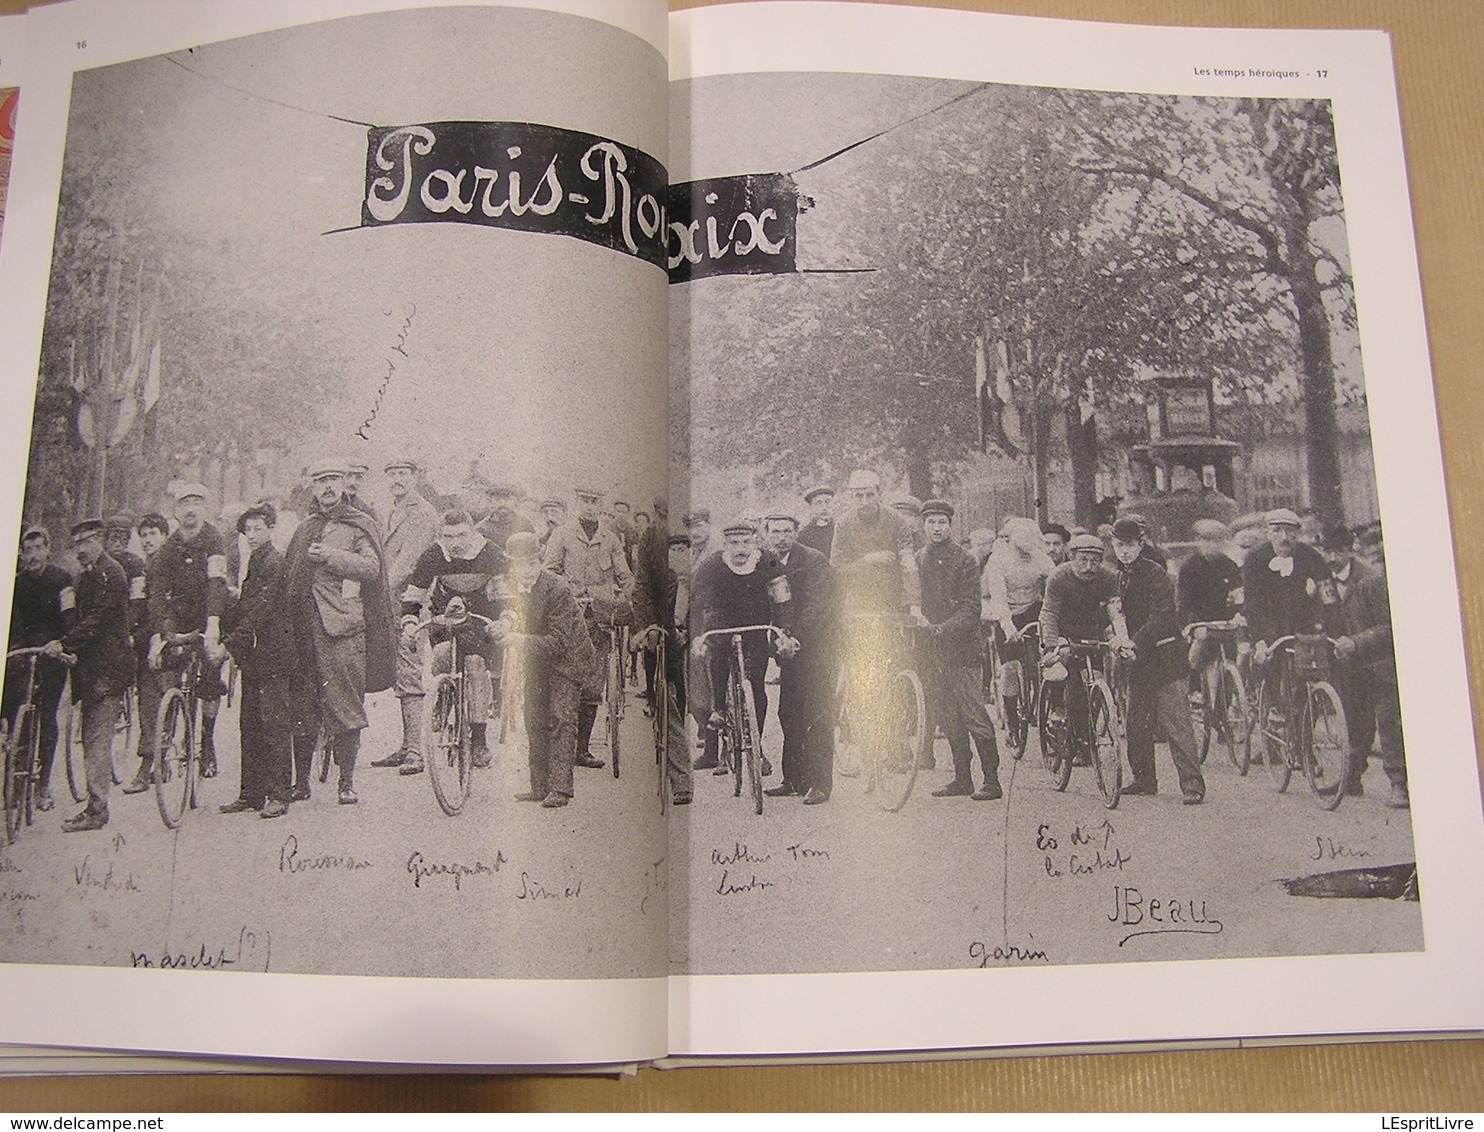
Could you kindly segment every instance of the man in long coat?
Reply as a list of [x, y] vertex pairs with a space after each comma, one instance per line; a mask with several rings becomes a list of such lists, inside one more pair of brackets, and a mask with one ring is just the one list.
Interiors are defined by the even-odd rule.
[[319, 691], [317, 705], [300, 705], [295, 730], [296, 798], [308, 797], [307, 769], [315, 730], [322, 725], [339, 772], [339, 803], [356, 804], [353, 779], [362, 730], [368, 725], [363, 696], [393, 686], [397, 644], [381, 543], [376, 520], [344, 499], [345, 462], [327, 459], [309, 467], [315, 506], [297, 528], [286, 552], [286, 603], [298, 634], [296, 663], [301, 673], [313, 676]]

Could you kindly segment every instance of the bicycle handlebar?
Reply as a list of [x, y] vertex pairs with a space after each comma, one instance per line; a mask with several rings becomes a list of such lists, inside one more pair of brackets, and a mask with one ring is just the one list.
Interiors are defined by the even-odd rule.
[[703, 641], [715, 636], [732, 636], [755, 632], [765, 632], [775, 639], [780, 638], [784, 635], [782, 630], [776, 626], [770, 625], [752, 625], [732, 628], [713, 629], [702, 634], [697, 639]]
[[1234, 632], [1243, 627], [1242, 623], [1234, 619], [1218, 621], [1199, 621], [1190, 623], [1185, 626], [1181, 634], [1186, 640], [1190, 640], [1193, 633], [1199, 629], [1205, 629], [1212, 632]]
[[472, 612], [466, 611], [463, 616], [456, 618], [451, 618], [444, 614], [435, 615], [425, 620], [417, 622], [413, 627], [415, 631], [421, 632], [433, 627], [453, 629], [460, 627], [471, 620], [483, 623], [486, 628], [493, 628], [496, 622], [488, 617]]
[[77, 658], [74, 654], [65, 653], [57, 654], [49, 653], [44, 647], [26, 647], [9, 650], [6, 655], [6, 660], [19, 659], [30, 657], [39, 657], [56, 661], [67, 666], [72, 666], [77, 662]]

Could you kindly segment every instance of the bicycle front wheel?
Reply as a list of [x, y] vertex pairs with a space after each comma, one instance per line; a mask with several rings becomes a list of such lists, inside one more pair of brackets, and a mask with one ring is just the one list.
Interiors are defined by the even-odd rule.
[[760, 763], [761, 755], [761, 740], [758, 723], [758, 717], [753, 690], [749, 681], [742, 679], [735, 682], [739, 693], [739, 703], [740, 711], [737, 718], [737, 733], [741, 746], [747, 781], [755, 814], [761, 815], [763, 811], [763, 780]]
[[1288, 749], [1292, 736], [1281, 697], [1274, 688], [1275, 677], [1270, 674], [1259, 686], [1256, 728], [1262, 761], [1266, 763], [1278, 792], [1285, 792], [1290, 782], [1292, 769], [1288, 760]]
[[1251, 760], [1251, 717], [1245, 686], [1238, 665], [1228, 660], [1221, 667], [1218, 677], [1217, 700], [1218, 727], [1222, 742], [1241, 777], [1247, 774]]
[[[5, 766], [4, 797], [7, 842], [13, 845], [17, 841], [23, 818], [26, 794], [29, 783], [29, 771], [24, 764], [30, 746], [25, 740], [28, 727], [28, 720], [34, 713], [33, 706], [24, 703], [18, 711], [14, 731], [4, 735], [3, 745]], [[0, 729], [4, 729], [4, 722], [0, 720]]]
[[834, 746], [835, 773], [844, 778], [858, 778], [862, 769], [862, 760], [859, 745], [859, 732], [853, 720], [849, 692], [849, 680], [846, 668], [841, 668], [836, 685], [835, 702], [838, 706], [836, 717], [836, 740]]
[[1322, 809], [1333, 810], [1340, 804], [1350, 772], [1351, 756], [1347, 724], [1342, 704], [1334, 688], [1325, 681], [1309, 684], [1306, 700], [1304, 735], [1306, 741], [1304, 768], [1311, 788]]
[[606, 696], [606, 724], [612, 774], [616, 780], [620, 774], [620, 725], [622, 718], [624, 690], [624, 674], [621, 654], [615, 646], [609, 650]]
[[1197, 755], [1198, 764], [1205, 765], [1211, 745], [1219, 732], [1218, 714], [1220, 706], [1218, 687], [1219, 671], [1213, 672], [1210, 666], [1205, 666], [1198, 675], [1201, 695], [1199, 707], [1192, 706], [1191, 713], [1198, 738]]
[[1043, 764], [1056, 791], [1065, 791], [1069, 783], [1071, 768], [1071, 760], [1066, 720], [1063, 714], [1051, 705], [1052, 696], [1050, 685], [1042, 685], [1038, 708], [1038, 732]]
[[877, 802], [886, 812], [896, 812], [902, 809], [911, 794], [925, 746], [932, 738], [926, 735], [926, 716], [924, 696], [920, 680], [915, 671], [908, 669], [897, 672], [892, 679], [883, 708], [884, 716], [879, 732], [883, 739], [877, 770]]
[[436, 677], [432, 695], [425, 701], [431, 705], [425, 716], [423, 746], [425, 762], [437, 802], [446, 815], [455, 816], [461, 812], [469, 794], [471, 761], [464, 725], [464, 706], [460, 701], [460, 683], [452, 675], [443, 674]]
[[121, 781], [117, 769], [117, 760], [121, 755], [127, 766], [137, 754], [141, 735], [138, 709], [137, 688], [132, 685], [125, 690], [115, 728], [113, 744], [110, 750], [112, 785], [120, 785]]
[[1123, 729], [1114, 697], [1106, 681], [1099, 677], [1094, 679], [1088, 689], [1090, 730], [1094, 772], [1107, 809], [1117, 808], [1121, 792], [1123, 753]]
[[71, 699], [70, 686], [63, 693], [62, 709], [64, 716], [60, 729], [65, 747], [65, 757], [68, 786], [74, 801], [79, 803], [87, 801], [86, 776], [82, 740], [81, 707]]
[[154, 783], [157, 805], [164, 824], [171, 829], [179, 828], [192, 793], [196, 761], [192, 756], [194, 723], [186, 696], [179, 688], [171, 688], [164, 693], [157, 716], [154, 776]]

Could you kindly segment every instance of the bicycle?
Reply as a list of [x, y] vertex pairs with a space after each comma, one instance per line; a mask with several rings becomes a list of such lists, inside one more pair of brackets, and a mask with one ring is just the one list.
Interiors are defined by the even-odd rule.
[[25, 692], [15, 716], [14, 725], [6, 731], [0, 722], [0, 734], [4, 752], [4, 798], [7, 844], [13, 844], [17, 841], [22, 823], [29, 826], [34, 822], [35, 798], [41, 787], [41, 732], [40, 707], [37, 702], [36, 663], [38, 657], [46, 657], [70, 667], [77, 661], [71, 654], [52, 655], [41, 646], [9, 650], [6, 655], [7, 665], [12, 661], [24, 661], [26, 669]]
[[199, 748], [201, 698], [200, 687], [205, 671], [205, 638], [200, 632], [167, 635], [165, 646], [184, 650], [186, 662], [179, 672], [176, 684], [164, 691], [157, 714], [155, 756], [153, 779], [158, 810], [167, 829], [179, 829], [188, 808], [197, 808], [197, 774], [204, 771], [205, 754]]
[[[1126, 750], [1126, 735], [1122, 709], [1104, 671], [1110, 656], [1117, 656], [1113, 645], [1104, 641], [1071, 640], [1059, 652], [1065, 656], [1067, 675], [1060, 679], [1041, 679], [1038, 725], [1043, 762], [1057, 792], [1066, 790], [1078, 748], [1090, 748], [1088, 754], [1106, 809], [1117, 808], [1122, 789], [1122, 768]], [[1085, 733], [1080, 733], [1065, 701], [1073, 680], [1085, 689]]]
[[473, 621], [488, 632], [495, 624], [489, 618], [468, 611], [456, 616], [436, 615], [416, 624], [413, 631], [424, 632], [436, 627], [449, 631], [450, 671], [435, 675], [424, 720], [423, 752], [436, 800], [445, 814], [455, 816], [461, 812], [469, 796], [474, 766], [470, 724], [472, 696], [479, 693], [470, 686], [464, 666], [465, 657], [458, 630]]
[[1000, 706], [999, 713], [1006, 732], [1006, 741], [1013, 759], [1020, 760], [1026, 751], [1030, 727], [1040, 708], [1040, 683], [1032, 678], [1032, 669], [1040, 655], [1038, 622], [1032, 621], [1007, 640], [1007, 647], [1019, 646], [1020, 655], [999, 665], [996, 651], [992, 646], [989, 652], [996, 657], [997, 667], [995, 684]]
[[[61, 713], [63, 722], [59, 728], [65, 748], [65, 762], [69, 791], [74, 801], [81, 803], [87, 800], [86, 774], [83, 753], [81, 712], [71, 698], [70, 684], [64, 689]], [[136, 754], [140, 737], [136, 688], [132, 684], [124, 693], [115, 729], [114, 742], [111, 752], [111, 777], [113, 786], [121, 785], [117, 769], [117, 755], [121, 750], [126, 763]]]
[[755, 815], [761, 815], [763, 808], [762, 752], [759, 719], [752, 687], [746, 671], [742, 643], [743, 635], [762, 632], [774, 643], [783, 637], [783, 632], [773, 625], [752, 625], [711, 630], [700, 635], [699, 641], [707, 641], [713, 637], [728, 637], [729, 647], [725, 721], [720, 734], [719, 757], [733, 775], [734, 797], [741, 796], [744, 764]]
[[1352, 767], [1347, 723], [1341, 699], [1328, 679], [1334, 641], [1323, 635], [1291, 634], [1272, 642], [1266, 671], [1258, 687], [1257, 730], [1263, 756], [1279, 793], [1286, 792], [1294, 770], [1302, 770], [1319, 805], [1326, 810], [1336, 810], [1343, 797]]
[[605, 659], [603, 697], [605, 708], [605, 732], [610, 752], [610, 762], [613, 778], [620, 776], [620, 727], [625, 711], [625, 679], [624, 670], [627, 626], [619, 623], [617, 605], [604, 616], [596, 613], [591, 596], [579, 596], [577, 600], [586, 617], [608, 631], [608, 650]]
[[850, 614], [847, 619], [878, 627], [879, 633], [859, 636], [859, 647], [848, 646], [837, 684], [840, 706], [836, 756], [838, 772], [847, 777], [866, 771], [866, 789], [886, 812], [900, 812], [910, 796], [922, 758], [933, 738], [927, 734], [926, 707], [922, 684], [912, 661], [912, 626], [895, 613]]
[[1187, 642], [1193, 641], [1198, 631], [1205, 630], [1207, 640], [1214, 643], [1215, 649], [1207, 658], [1200, 673], [1201, 703], [1195, 714], [1200, 733], [1199, 762], [1205, 762], [1213, 738], [1218, 736], [1240, 776], [1245, 776], [1250, 766], [1251, 721], [1245, 684], [1233, 653], [1240, 622], [1228, 620], [1195, 622], [1186, 626], [1182, 633]]

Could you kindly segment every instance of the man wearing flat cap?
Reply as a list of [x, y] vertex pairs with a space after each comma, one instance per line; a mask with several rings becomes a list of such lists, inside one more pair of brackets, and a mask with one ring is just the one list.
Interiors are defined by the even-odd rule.
[[1329, 569], [1319, 551], [1299, 541], [1300, 518], [1293, 510], [1281, 508], [1269, 511], [1264, 517], [1268, 543], [1255, 546], [1243, 561], [1244, 613], [1248, 622], [1248, 635], [1253, 644], [1253, 662], [1260, 670], [1266, 666], [1272, 641], [1288, 634], [1316, 634], [1322, 627], [1326, 605], [1335, 602]]
[[564, 581], [543, 568], [539, 541], [533, 532], [516, 532], [506, 541], [505, 554], [509, 561], [509, 575], [500, 593], [501, 612], [493, 632], [496, 645], [513, 645], [520, 653], [524, 670], [524, 714], [528, 740], [530, 790], [517, 796], [517, 800], [539, 802], [546, 808], [561, 808], [574, 797], [573, 767], [578, 751], [577, 725], [580, 700], [599, 661], [573, 592]]
[[[420, 557], [437, 539], [440, 513], [416, 488], [418, 465], [410, 456], [398, 456], [387, 461], [384, 467], [385, 481], [392, 501], [382, 533], [391, 599], [402, 601], [411, 574]], [[422, 678], [422, 637], [398, 637], [394, 689], [399, 702], [402, 724], [402, 739], [397, 748], [385, 757], [372, 761], [375, 767], [400, 767], [409, 762], [421, 763], [422, 708], [424, 693]]]
[[379, 522], [379, 516], [373, 506], [361, 497], [360, 492], [370, 465], [358, 458], [352, 458], [345, 462], [346, 472], [344, 497], [347, 504], [364, 512]]
[[830, 558], [835, 529], [834, 510], [835, 490], [827, 485], [820, 484], [809, 488], [803, 496], [808, 512], [807, 520], [798, 534], [797, 542], [824, 555], [826, 559]]
[[292, 796], [297, 800], [309, 797], [308, 765], [312, 755], [314, 733], [323, 725], [339, 775], [339, 803], [355, 804], [354, 773], [362, 730], [368, 725], [363, 701], [366, 693], [384, 690], [394, 683], [396, 648], [383, 549], [375, 519], [344, 500], [345, 462], [331, 459], [312, 464], [308, 471], [314, 505], [296, 529], [285, 554], [286, 601], [296, 629], [296, 664], [302, 679], [312, 679], [319, 692], [317, 705], [301, 705], [294, 743], [296, 781]]
[[76, 622], [61, 639], [50, 641], [44, 646], [49, 656], [59, 657], [66, 653], [77, 657], [72, 672], [72, 696], [80, 711], [88, 796], [84, 810], [62, 824], [65, 832], [98, 830], [108, 823], [108, 798], [112, 780], [112, 743], [124, 693], [134, 679], [134, 661], [129, 632], [128, 582], [122, 568], [104, 552], [104, 524], [95, 518], [78, 523], [72, 529], [72, 544], [81, 568], [76, 585]]
[[597, 659], [591, 681], [584, 690], [578, 723], [577, 766], [601, 769], [606, 764], [592, 755], [589, 746], [601, 699], [604, 670], [616, 626], [632, 620], [631, 593], [634, 580], [618, 535], [600, 522], [601, 494], [591, 486], [580, 486], [574, 490], [578, 511], [578, 519], [554, 530], [543, 551], [543, 566], [550, 572], [564, 578], [583, 609]]
[[[922, 614], [928, 623], [923, 658], [928, 717], [924, 733], [930, 746], [937, 728], [941, 726], [952, 753], [954, 775], [951, 781], [933, 794], [937, 797], [970, 796], [983, 802], [1003, 797], [998, 778], [998, 755], [996, 738], [982, 698], [982, 652], [979, 641], [979, 570], [972, 554], [953, 540], [954, 507], [946, 501], [934, 499], [922, 503], [921, 514], [927, 545], [917, 554], [922, 588]], [[984, 784], [976, 791], [972, 771], [971, 742], [978, 754]], [[931, 747], [923, 752], [923, 764], [932, 766]]]
[[[171, 637], [195, 633], [203, 633], [206, 663], [198, 689], [202, 705], [200, 772], [204, 779], [217, 774], [214, 731], [222, 694], [221, 667], [226, 655], [220, 646], [221, 620], [228, 603], [228, 560], [226, 539], [216, 527], [205, 521], [207, 489], [199, 483], [180, 484], [175, 493], [175, 515], [179, 526], [152, 560], [149, 583], [149, 623], [153, 633], [149, 655], [152, 669], [176, 672], [189, 658]], [[129, 793], [148, 787], [145, 768], [126, 789]]]
[[510, 535], [519, 532], [535, 533], [535, 527], [529, 518], [519, 513], [516, 509], [524, 493], [518, 485], [504, 481], [492, 483], [488, 486], [486, 496], [488, 515], [476, 526], [479, 532], [502, 552]]

